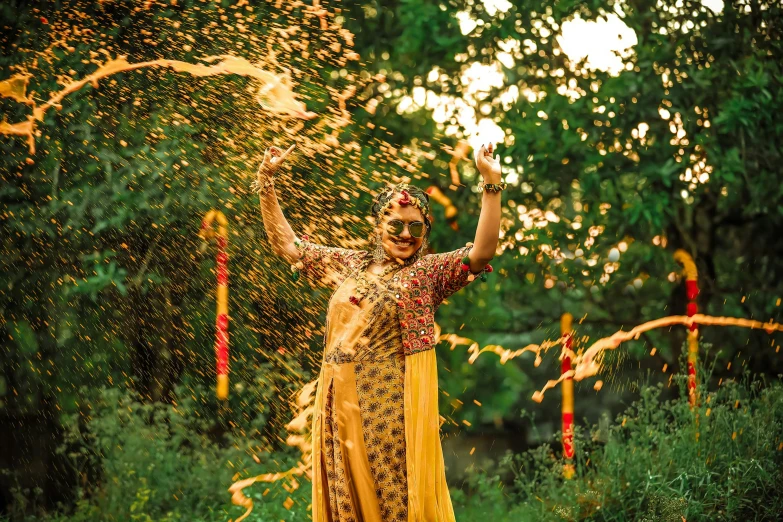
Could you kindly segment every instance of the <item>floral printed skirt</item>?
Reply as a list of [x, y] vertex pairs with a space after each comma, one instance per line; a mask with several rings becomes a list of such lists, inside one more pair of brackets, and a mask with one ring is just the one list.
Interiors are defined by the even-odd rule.
[[327, 355], [323, 370], [324, 401], [321, 455], [323, 482], [327, 487], [331, 515], [326, 518], [332, 522], [407, 522], [408, 511], [404, 409], [404, 359], [401, 355], [378, 360], [355, 362], [339, 362], [339, 357]]

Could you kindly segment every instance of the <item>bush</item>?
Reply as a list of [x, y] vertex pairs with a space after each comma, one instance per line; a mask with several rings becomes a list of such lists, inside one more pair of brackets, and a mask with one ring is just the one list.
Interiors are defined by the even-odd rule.
[[558, 520], [632, 520], [651, 521], [712, 520], [776, 520], [783, 511], [783, 386], [779, 381], [766, 386], [760, 381], [744, 385], [727, 380], [714, 392], [703, 394], [700, 406], [692, 412], [685, 396], [669, 401], [660, 400], [663, 385], [644, 388], [640, 399], [618, 417], [617, 423], [604, 434], [597, 428], [578, 430], [575, 435], [577, 445], [576, 478], [567, 482], [562, 477], [562, 460], [550, 444], [521, 454], [507, 456], [501, 466], [515, 475], [512, 487], [504, 487], [496, 474], [478, 473], [471, 481], [472, 495], [455, 494], [459, 510], [477, 515], [493, 515], [495, 521]]
[[[197, 522], [222, 521], [242, 515], [242, 508], [231, 505], [228, 487], [236, 480], [269, 470], [274, 471], [291, 466], [297, 461], [294, 451], [270, 453], [261, 446], [258, 438], [246, 438], [240, 433], [216, 430], [215, 419], [207, 420], [202, 405], [198, 404], [199, 392], [180, 393], [182, 400], [175, 405], [141, 402], [129, 392], [116, 389], [100, 389], [92, 399], [89, 417], [71, 415], [64, 418], [65, 437], [59, 451], [66, 454], [77, 483], [75, 506], [60, 506], [60, 513], [35, 517], [18, 512], [36, 504], [17, 491], [17, 512], [11, 515], [13, 520], [86, 521]], [[255, 509], [247, 521], [305, 520], [309, 497], [308, 483], [304, 482], [298, 490], [287, 492], [281, 483], [267, 486], [259, 484], [244, 491], [255, 503]], [[281, 505], [289, 496], [295, 502], [290, 510]]]
[[[457, 520], [466, 521], [491, 518], [495, 522], [565, 520], [649, 521], [716, 520], [776, 520], [783, 509], [783, 383], [740, 383], [726, 381], [714, 392], [702, 393], [701, 404], [692, 412], [685, 394], [674, 400], [661, 400], [663, 385], [644, 387], [640, 399], [619, 416], [615, 425], [606, 429], [576, 429], [576, 478], [564, 481], [558, 443], [548, 444], [520, 454], [509, 454], [496, 472], [476, 471], [468, 477], [466, 489], [452, 492]], [[103, 389], [96, 396], [87, 422], [68, 418], [65, 451], [80, 483], [73, 512], [42, 517], [52, 522], [105, 520], [160, 521], [223, 521], [241, 515], [241, 508], [230, 505], [227, 488], [235, 479], [292, 466], [297, 456], [289, 452], [261, 452], [256, 440], [231, 431], [221, 434], [210, 433], [211, 422], [201, 420], [195, 394], [184, 394], [179, 405], [143, 404], [125, 392]], [[294, 491], [284, 484], [254, 486], [245, 491], [257, 504], [248, 521], [309, 521], [310, 488], [307, 481]], [[18, 491], [20, 504], [35, 505]], [[289, 496], [294, 502], [290, 510], [282, 505]], [[501, 479], [511, 473], [512, 480]]]

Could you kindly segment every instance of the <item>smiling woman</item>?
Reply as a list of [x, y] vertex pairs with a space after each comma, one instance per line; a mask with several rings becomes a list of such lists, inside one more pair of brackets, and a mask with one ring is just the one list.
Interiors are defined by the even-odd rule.
[[397, 190], [401, 196], [397, 202], [393, 198], [396, 190], [388, 190], [380, 194], [372, 208], [372, 213], [376, 220], [376, 246], [374, 254], [374, 260], [377, 265], [383, 264], [386, 257], [393, 259], [405, 260], [410, 258], [417, 251], [419, 256], [427, 251], [425, 232], [429, 236], [430, 227], [428, 217], [429, 199], [426, 193], [414, 187], [404, 184], [398, 185]]
[[314, 284], [331, 287], [334, 291], [328, 305], [323, 361], [313, 408], [311, 475], [313, 487], [312, 514], [313, 522], [451, 522], [455, 520], [446, 480], [439, 430], [437, 371], [434, 348], [437, 341], [433, 313], [444, 300], [488, 270], [499, 239], [500, 193], [506, 186], [500, 182], [500, 165], [490, 146], [479, 149], [475, 160], [485, 182], [481, 213], [474, 243], [443, 254], [428, 254], [427, 238], [430, 232], [429, 197], [424, 191], [404, 183], [383, 190], [375, 199], [371, 212], [375, 219], [373, 252], [322, 246], [296, 237], [281, 211], [274, 190], [274, 171], [291, 151], [271, 148], [266, 154], [254, 187], [260, 194], [263, 219], [274, 251], [292, 263], [296, 280], [301, 271]]

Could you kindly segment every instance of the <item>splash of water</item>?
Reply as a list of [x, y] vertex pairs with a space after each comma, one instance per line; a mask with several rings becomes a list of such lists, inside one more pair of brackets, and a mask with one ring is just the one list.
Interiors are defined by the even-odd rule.
[[232, 504], [245, 508], [246, 512], [239, 517], [234, 522], [240, 522], [250, 515], [254, 506], [253, 500], [245, 495], [243, 490], [257, 482], [271, 483], [297, 476], [304, 476], [309, 480], [311, 479], [312, 447], [312, 434], [308, 432], [315, 406], [315, 392], [317, 384], [317, 379], [305, 385], [299, 393], [295, 405], [296, 416], [286, 425], [286, 429], [291, 433], [286, 440], [287, 445], [298, 449], [302, 453], [299, 462], [293, 467], [285, 471], [262, 474], [237, 481], [229, 488]]
[[[444, 334], [439, 337], [440, 341], [449, 342], [451, 351], [460, 345], [468, 345], [469, 363], [473, 364], [482, 353], [493, 353], [499, 356], [501, 365], [527, 352], [535, 353], [534, 367], [538, 367], [542, 361], [541, 355], [554, 346], [563, 345], [558, 359], [570, 357], [572, 361], [572, 369], [563, 373], [556, 379], [551, 379], [539, 390], [532, 395], [532, 400], [541, 403], [546, 391], [553, 388], [569, 377], [579, 381], [597, 375], [602, 369], [603, 356], [606, 351], [616, 349], [624, 342], [637, 339], [646, 331], [677, 325], [689, 326], [693, 324], [708, 326], [731, 326], [765, 330], [769, 334], [783, 330], [783, 324], [730, 317], [717, 317], [700, 314], [692, 316], [669, 316], [649, 321], [635, 327], [629, 331], [620, 330], [611, 335], [595, 342], [580, 355], [562, 344], [563, 338], [547, 340], [539, 344], [531, 344], [515, 351], [498, 345], [489, 345], [482, 347], [473, 340], [453, 334]], [[603, 385], [602, 381], [598, 381], [594, 388], [599, 391]]]
[[34, 101], [26, 95], [27, 86], [32, 75], [28, 74], [18, 74], [7, 80], [0, 81], [0, 97], [5, 97], [10, 98], [20, 103], [22, 103], [34, 105]]
[[[487, 345], [481, 348], [479, 343], [473, 340], [453, 334], [444, 334], [439, 336], [439, 342], [448, 342], [450, 345], [450, 350], [454, 350], [458, 345], [469, 345], [467, 350], [469, 354], [469, 363], [473, 364], [482, 353], [495, 353], [500, 359], [500, 364], [504, 364], [510, 360], [520, 356], [525, 353], [530, 352], [535, 354], [534, 366], [537, 367], [541, 364], [542, 360], [541, 354], [546, 352], [551, 348], [562, 344], [563, 338], [545, 341], [540, 344], [530, 344], [520, 349], [515, 350], [507, 349], [500, 345]], [[569, 349], [564, 348], [566, 354], [574, 354]]]
[[[34, 101], [27, 97], [26, 90], [31, 75], [18, 75], [0, 83], [0, 96], [12, 98], [16, 101], [33, 105], [33, 111], [26, 121], [11, 123], [4, 121], [0, 124], [0, 134], [26, 136], [31, 155], [35, 153], [35, 133], [36, 122], [42, 122], [47, 110], [53, 107], [60, 108], [63, 100], [69, 95], [89, 84], [96, 88], [100, 80], [118, 73], [153, 67], [171, 68], [176, 72], [183, 72], [199, 77], [233, 74], [252, 78], [260, 83], [256, 97], [260, 105], [266, 110], [279, 116], [297, 118], [306, 120], [314, 118], [316, 114], [308, 111], [292, 91], [289, 78], [279, 76], [265, 70], [241, 57], [226, 55], [204, 57], [201, 61], [211, 65], [168, 59], [160, 59], [130, 64], [123, 56], [113, 59], [98, 67], [96, 71], [79, 80], [70, 82], [43, 104], [36, 106]], [[343, 109], [346, 95], [342, 100]]]
[[689, 326], [695, 324], [706, 326], [731, 326], [765, 330], [769, 334], [779, 331], [783, 331], [783, 324], [771, 322], [764, 322], [741, 318], [727, 317], [716, 317], [707, 315], [697, 314], [691, 317], [685, 316], [669, 316], [649, 321], [635, 327], [629, 331], [620, 330], [609, 336], [598, 340], [580, 355], [569, 353], [573, 361], [573, 369], [564, 373], [557, 379], [549, 380], [541, 390], [535, 392], [532, 398], [537, 402], [542, 402], [545, 391], [556, 386], [565, 379], [570, 377], [578, 381], [597, 375], [601, 370], [604, 353], [609, 350], [617, 349], [623, 342], [638, 339], [642, 333], [652, 330], [677, 325]]
[[[428, 176], [418, 163], [419, 158], [434, 159], [429, 142], [402, 147], [386, 142], [383, 133], [392, 134], [383, 127], [367, 122], [366, 127], [354, 128], [349, 103], [358, 105], [383, 99], [368, 84], [386, 82], [382, 74], [371, 76], [347, 64], [360, 58], [351, 48], [353, 35], [341, 26], [340, 18], [315, 1], [299, 15], [297, 5], [276, 4], [276, 19], [269, 34], [259, 38], [244, 29], [250, 24], [269, 24], [254, 14], [258, 7], [242, 0], [227, 7], [216, 5], [214, 23], [200, 30], [201, 38], [187, 22], [190, 6], [170, 20], [162, 17], [159, 26], [184, 29], [155, 49], [126, 59], [129, 47], [117, 44], [99, 30], [99, 25], [75, 26], [69, 16], [82, 5], [78, 1], [60, 13], [65, 21], [49, 22], [51, 45], [41, 50], [36, 37], [31, 49], [23, 49], [32, 58], [15, 69], [23, 72], [0, 83], [0, 96], [31, 107], [31, 115], [22, 121], [0, 121], [0, 134], [26, 138], [30, 154], [35, 153], [36, 141], [42, 154], [58, 150], [59, 142], [53, 139], [51, 148], [42, 145], [45, 128], [41, 123], [50, 108], [60, 109], [68, 96], [88, 86], [102, 85], [105, 91], [155, 99], [172, 95], [164, 91], [129, 93], [126, 85], [115, 86], [114, 74], [146, 68], [158, 68], [199, 77], [234, 74], [252, 78], [254, 100], [266, 111], [280, 118], [265, 118], [261, 128], [244, 116], [227, 122], [231, 132], [217, 143], [227, 153], [247, 160], [228, 165], [225, 174], [243, 182], [248, 176], [246, 165], [260, 161], [259, 153], [246, 145], [254, 138], [296, 140], [298, 154], [289, 161], [309, 162], [318, 157], [321, 185], [313, 189], [301, 180], [280, 176], [281, 202], [296, 225], [315, 239], [350, 248], [364, 248], [367, 240], [348, 236], [349, 224], [361, 221], [362, 210], [349, 205], [348, 210], [325, 214], [322, 209], [334, 207], [334, 198], [349, 201], [363, 193], [373, 194], [367, 183], [411, 181], [397, 176], [401, 170], [419, 178]], [[237, 481], [229, 489], [233, 503], [247, 510], [238, 521], [247, 517], [254, 503], [242, 491], [253, 484], [292, 480], [310, 474], [312, 439], [308, 431], [312, 417], [315, 383], [306, 384], [295, 403], [295, 418], [285, 426], [292, 433], [285, 442], [302, 452], [299, 463], [287, 471], [262, 474]], [[253, 252], [262, 261], [253, 265], [242, 279], [253, 286], [252, 297], [261, 303], [269, 302], [270, 287], [279, 283], [274, 277], [274, 267], [258, 249]], [[91, 50], [80, 57], [82, 63], [90, 62], [95, 69], [81, 79], [68, 70], [68, 60], [53, 52], [57, 48], [70, 58], [78, 47], [77, 42]], [[254, 313], [244, 313], [242, 319], [261, 330], [274, 331], [276, 312], [271, 304], [262, 304], [263, 322]], [[307, 327], [291, 333], [277, 350], [281, 354], [307, 343], [317, 327], [311, 322]], [[289, 76], [271, 73], [290, 66], [294, 77], [304, 87], [313, 85], [328, 93], [329, 101], [317, 90], [302, 89], [300, 96], [293, 93]], [[218, 49], [206, 43], [195, 59], [184, 61], [158, 58], [192, 50], [189, 41], [194, 47], [204, 42], [220, 42]], [[40, 97], [28, 87], [30, 82], [43, 84], [55, 73], [59, 84]], [[336, 66], [348, 69], [348, 74], [340, 80], [322, 78], [323, 67]], [[304, 123], [315, 116], [298, 99], [315, 100], [320, 116], [311, 126]], [[276, 52], [305, 59], [277, 63]], [[248, 59], [223, 54], [223, 49], [239, 49]], [[239, 230], [243, 230], [248, 217], [237, 212]], [[145, 258], [141, 275], [155, 250], [154, 245]], [[91, 19], [78, 12], [80, 23], [89, 24]], [[374, 150], [369, 159], [362, 158], [367, 146]], [[310, 302], [304, 307], [315, 316], [318, 312]], [[236, 91], [237, 100], [244, 103], [249, 98]], [[248, 193], [237, 185], [237, 199]], [[289, 375], [288, 382], [300, 384], [298, 378]], [[223, 16], [233, 11], [244, 18]], [[342, 179], [334, 175], [339, 169]]]

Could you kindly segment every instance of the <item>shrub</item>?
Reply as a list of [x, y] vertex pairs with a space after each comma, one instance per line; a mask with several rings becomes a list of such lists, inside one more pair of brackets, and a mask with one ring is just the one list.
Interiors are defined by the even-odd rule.
[[[236, 480], [269, 470], [277, 470], [295, 463], [296, 455], [293, 451], [271, 453], [261, 446], [263, 439], [246, 437], [234, 430], [223, 433], [216, 428], [215, 419], [207, 420], [201, 404], [197, 404], [200, 395], [212, 394], [204, 389], [180, 393], [182, 400], [175, 405], [141, 402], [129, 392], [115, 389], [100, 389], [91, 400], [90, 416], [86, 417], [76, 414], [64, 417], [65, 438], [60, 451], [66, 454], [78, 484], [74, 506], [60, 506], [59, 513], [35, 517], [13, 516], [17, 520], [84, 521], [197, 522], [222, 521], [242, 515], [242, 508], [231, 505], [228, 487]], [[309, 489], [306, 482], [299, 489], [289, 492], [280, 484], [265, 486], [260, 484], [245, 491], [254, 501], [256, 506], [248, 521], [273, 520], [306, 520], [309, 501]], [[32, 506], [19, 492], [17, 504]], [[282, 504], [289, 496], [295, 503], [287, 510]]]
[[[725, 381], [715, 392], [703, 393], [700, 405], [691, 411], [684, 391], [676, 400], [661, 400], [663, 385], [643, 387], [640, 397], [607, 429], [576, 429], [576, 478], [564, 481], [558, 443], [546, 444], [524, 453], [507, 455], [498, 471], [475, 471], [468, 477], [466, 490], [452, 491], [458, 521], [491, 519], [495, 522], [565, 520], [648, 521], [717, 520], [775, 520], [783, 510], [783, 383]], [[53, 522], [107, 520], [172, 522], [179, 521], [222, 521], [239, 516], [241, 509], [230, 505], [227, 488], [236, 478], [288, 467], [296, 460], [291, 452], [260, 452], [255, 439], [231, 431], [221, 434], [210, 433], [212, 422], [202, 421], [196, 393], [186, 394], [178, 405], [142, 404], [126, 392], [105, 389], [96, 394], [88, 419], [66, 418], [66, 451], [80, 485], [74, 509], [42, 518]], [[309, 521], [310, 489], [305, 481], [296, 491], [283, 484], [253, 486], [245, 491], [257, 504], [248, 521]], [[282, 505], [290, 497], [294, 504], [289, 510]], [[509, 472], [514, 478], [508, 482], [500, 478]]]
[[[575, 436], [577, 446], [576, 477], [572, 480], [562, 479], [562, 461], [551, 445], [544, 445], [522, 454], [508, 455], [501, 466], [514, 474], [513, 486], [506, 488], [495, 474], [479, 473], [470, 481], [472, 495], [457, 493], [455, 499], [459, 511], [494, 516], [494, 521], [559, 520], [632, 520], [653, 521], [710, 520], [776, 520], [783, 511], [783, 386], [779, 381], [768, 385], [760, 381], [743, 384], [727, 380], [714, 392], [702, 393], [701, 404], [692, 411], [684, 394], [676, 400], [660, 400], [663, 385], [644, 388], [638, 401], [617, 418], [617, 423], [604, 434], [596, 428], [577, 430]], [[499, 502], [506, 504], [503, 508], [486, 508]]]

